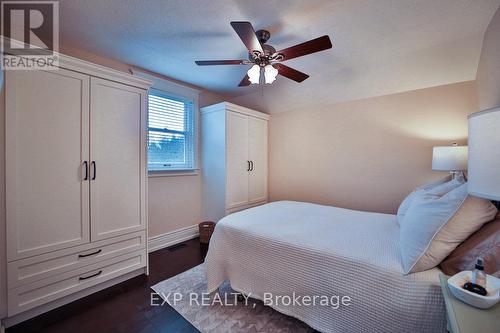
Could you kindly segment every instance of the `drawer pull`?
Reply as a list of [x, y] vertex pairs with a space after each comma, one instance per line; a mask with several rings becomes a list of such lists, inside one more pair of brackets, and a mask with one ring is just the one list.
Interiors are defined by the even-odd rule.
[[98, 271], [97, 273], [84, 277], [79, 277], [79, 279], [80, 281], [89, 279], [97, 276], [101, 274], [102, 272], [102, 270]]
[[100, 253], [102, 250], [100, 249], [92, 253], [86, 254], [79, 254], [78, 257], [81, 258], [82, 258], [95, 255]]

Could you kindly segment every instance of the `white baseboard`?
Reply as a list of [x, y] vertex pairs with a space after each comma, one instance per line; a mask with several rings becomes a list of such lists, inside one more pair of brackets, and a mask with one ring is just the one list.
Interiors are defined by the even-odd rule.
[[195, 238], [199, 236], [199, 230], [197, 224], [192, 226], [180, 229], [160, 235], [149, 237], [148, 242], [148, 252], [151, 252], [167, 247]]

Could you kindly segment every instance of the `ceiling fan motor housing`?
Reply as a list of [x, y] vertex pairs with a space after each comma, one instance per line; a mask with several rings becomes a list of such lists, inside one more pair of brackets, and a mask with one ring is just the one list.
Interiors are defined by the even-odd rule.
[[259, 30], [255, 33], [258, 39], [261, 44], [265, 44], [269, 39], [271, 35], [269, 31], [265, 30]]

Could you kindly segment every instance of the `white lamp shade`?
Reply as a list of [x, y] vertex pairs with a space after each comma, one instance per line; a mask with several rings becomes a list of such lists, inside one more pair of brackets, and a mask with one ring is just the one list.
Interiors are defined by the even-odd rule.
[[247, 74], [252, 85], [253, 84], [259, 84], [260, 80], [260, 77], [261, 69], [259, 65], [253, 65], [247, 72]]
[[433, 148], [432, 169], [438, 171], [462, 171], [467, 170], [467, 159], [468, 151], [467, 146], [439, 146]]
[[266, 84], [270, 84], [274, 82], [276, 79], [277, 74], [278, 76], [278, 70], [271, 65], [266, 65], [264, 69], [265, 82]]
[[498, 108], [475, 113], [469, 116], [469, 132], [468, 136], [469, 144], [469, 151], [468, 192], [472, 195], [492, 200], [500, 200], [500, 108]]

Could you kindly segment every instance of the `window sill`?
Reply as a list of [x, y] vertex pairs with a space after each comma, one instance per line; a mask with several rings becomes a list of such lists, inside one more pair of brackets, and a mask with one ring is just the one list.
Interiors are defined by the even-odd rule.
[[159, 171], [148, 171], [148, 178], [164, 177], [168, 177], [189, 176], [196, 176], [200, 174], [200, 170], [198, 169], [191, 169], [187, 170], [179, 170]]

